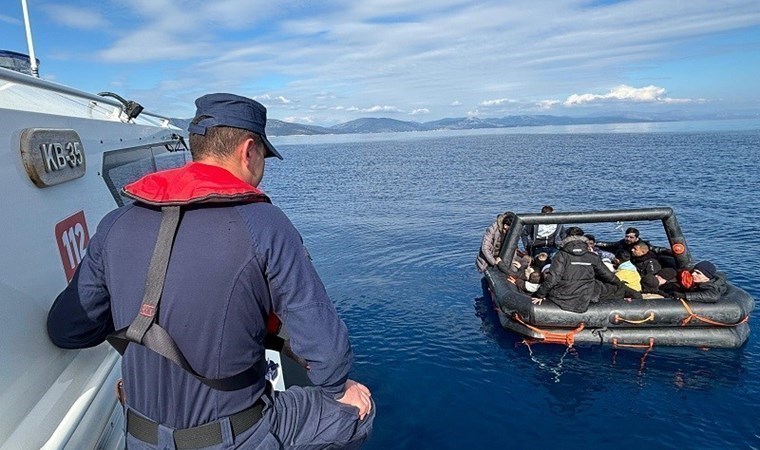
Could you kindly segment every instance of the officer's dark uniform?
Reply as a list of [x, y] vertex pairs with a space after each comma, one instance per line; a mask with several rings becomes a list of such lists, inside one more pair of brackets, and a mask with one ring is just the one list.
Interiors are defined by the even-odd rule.
[[[184, 167], [149, 175], [124, 189], [139, 201], [110, 212], [100, 223], [74, 279], [58, 297], [49, 314], [48, 329], [53, 343], [64, 348], [83, 348], [100, 344], [111, 332], [129, 326], [140, 309], [149, 264], [161, 221], [161, 204], [185, 204], [169, 262], [157, 322], [169, 333], [194, 370], [208, 378], [224, 378], [237, 373], [264, 359], [264, 340], [268, 313], [275, 312], [287, 327], [293, 351], [308, 362], [310, 380], [318, 387], [298, 388], [266, 395], [264, 373], [250, 386], [231, 391], [213, 390], [170, 361], [141, 345], [129, 345], [122, 362], [128, 412], [133, 416], [159, 424], [154, 439], [138, 439], [129, 431], [126, 442], [130, 448], [176, 448], [172, 430], [191, 428], [219, 420], [221, 440], [205, 448], [318, 448], [332, 442], [359, 447], [370, 430], [375, 412], [359, 422], [356, 408], [338, 403], [334, 397], [342, 392], [351, 366], [352, 354], [346, 327], [337, 314], [305, 250], [300, 235], [282, 211], [260, 191], [218, 166], [192, 163]], [[197, 99], [197, 117], [208, 117], [190, 128], [191, 133], [204, 134], [207, 126], [230, 126], [254, 131], [263, 137], [269, 156], [280, 156], [265, 137], [266, 109], [255, 101], [227, 94], [214, 94]], [[263, 417], [242, 431], [230, 417], [253, 406], [260, 398], [264, 405]]]

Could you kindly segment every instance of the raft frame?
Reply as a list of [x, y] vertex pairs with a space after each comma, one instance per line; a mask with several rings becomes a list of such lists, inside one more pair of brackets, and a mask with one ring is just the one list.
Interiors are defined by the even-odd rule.
[[[659, 298], [636, 300], [619, 299], [592, 304], [586, 312], [579, 313], [563, 310], [549, 300], [537, 306], [532, 304], [530, 295], [519, 290], [515, 284], [507, 281], [506, 275], [492, 266], [484, 274], [502, 326], [507, 329], [533, 340], [570, 345], [577, 343], [595, 343], [612, 345], [616, 347], [650, 347], [654, 345], [737, 348], [744, 344], [749, 335], [748, 318], [755, 305], [754, 299], [745, 291], [729, 283], [727, 293], [716, 303], [690, 303], [672, 298]], [[693, 260], [673, 209], [669, 207], [639, 209], [538, 214], [517, 214], [504, 239], [500, 254], [501, 260], [512, 261], [524, 226], [539, 224], [580, 224], [631, 221], [661, 221], [666, 233], [677, 269], [692, 268]]]

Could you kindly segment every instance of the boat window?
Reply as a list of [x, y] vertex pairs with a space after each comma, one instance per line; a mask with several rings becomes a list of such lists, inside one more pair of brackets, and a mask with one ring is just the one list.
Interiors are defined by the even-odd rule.
[[191, 153], [184, 148], [179, 149], [174, 146], [148, 146], [110, 151], [104, 153], [103, 162], [103, 177], [112, 195], [119, 206], [131, 203], [132, 199], [121, 194], [123, 187], [147, 174], [162, 170], [180, 167], [191, 161]]
[[[6, 50], [0, 50], [0, 67], [29, 75], [33, 75], [32, 71], [30, 58], [28, 55]], [[38, 66], [39, 64], [39, 59], [35, 59]]]

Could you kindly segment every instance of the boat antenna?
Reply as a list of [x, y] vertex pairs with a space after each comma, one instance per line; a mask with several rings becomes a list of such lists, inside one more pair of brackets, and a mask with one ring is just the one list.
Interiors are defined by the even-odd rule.
[[25, 25], [26, 35], [29, 52], [29, 55], [32, 75], [39, 78], [39, 74], [37, 60], [35, 56], [34, 47], [32, 37], [31, 28], [28, 11], [27, 2], [26, 0], [21, 0], [22, 6]]

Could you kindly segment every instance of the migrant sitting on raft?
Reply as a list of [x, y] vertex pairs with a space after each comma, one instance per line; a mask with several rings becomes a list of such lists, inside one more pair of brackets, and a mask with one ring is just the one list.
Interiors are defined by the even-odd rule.
[[[574, 268], [570, 274], [564, 274], [560, 268], [546, 270], [542, 278], [548, 284], [536, 290], [525, 289], [526, 283], [513, 273], [506, 273], [498, 267], [489, 267], [483, 273], [501, 323], [505, 328], [533, 340], [568, 345], [579, 343], [611, 345], [617, 347], [651, 347], [655, 345], [724, 348], [738, 348], [747, 340], [750, 331], [747, 320], [755, 305], [754, 299], [744, 290], [728, 282], [724, 274], [708, 261], [702, 261], [695, 265], [673, 210], [667, 207], [641, 209], [554, 213], [548, 216], [544, 214], [516, 214], [509, 229], [503, 238], [500, 253], [501, 260], [510, 261], [518, 250], [518, 245], [523, 227], [540, 223], [572, 224], [615, 223], [623, 221], [662, 221], [669, 244], [665, 260], [674, 266], [662, 269], [661, 274], [674, 279], [669, 281], [658, 275], [645, 275], [641, 281], [641, 293], [627, 285], [617, 277], [600, 274], [594, 258], [599, 259], [598, 255], [586, 256], [576, 241], [587, 240], [584, 236], [569, 239], [560, 254], [566, 251], [575, 252], [575, 257], [569, 253], [555, 263]], [[552, 299], [551, 289], [558, 285], [560, 277], [571, 278], [581, 273], [575, 269], [585, 264], [594, 267], [588, 282], [597, 284], [580, 302], [563, 303], [561, 295]], [[594, 252], [592, 242], [588, 251]]]

